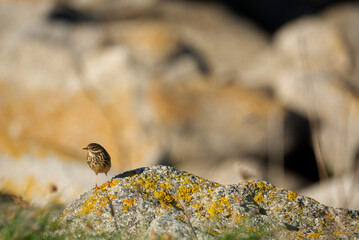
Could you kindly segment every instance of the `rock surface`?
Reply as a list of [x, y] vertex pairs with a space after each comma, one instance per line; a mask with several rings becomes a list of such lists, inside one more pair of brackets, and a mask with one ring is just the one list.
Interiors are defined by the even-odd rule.
[[261, 233], [270, 232], [270, 236], [265, 239], [328, 239], [332, 238], [349, 239], [359, 239], [359, 211], [327, 207], [311, 199], [261, 181], [251, 181], [230, 185], [222, 185], [199, 177], [189, 173], [165, 166], [156, 166], [149, 168], [141, 168], [118, 175], [112, 179], [110, 186], [104, 184], [98, 190], [91, 190], [83, 194], [66, 208], [59, 218], [60, 226], [66, 226], [71, 229], [82, 229], [105, 234], [120, 233], [121, 237], [148, 236], [162, 236], [166, 234], [177, 239], [212, 239], [237, 225], [245, 226], [248, 231]]

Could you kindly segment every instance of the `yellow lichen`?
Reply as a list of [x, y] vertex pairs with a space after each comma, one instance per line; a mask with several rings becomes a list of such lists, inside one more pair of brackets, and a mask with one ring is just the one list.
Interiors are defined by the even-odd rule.
[[268, 185], [267, 185], [262, 182], [257, 182], [256, 186], [260, 189], [263, 190], [267, 190], [268, 189]]
[[270, 192], [268, 195], [271, 200], [275, 200], [278, 199], [278, 195], [274, 192]]
[[105, 195], [107, 196], [102, 196], [98, 195], [99, 189], [92, 195], [86, 198], [86, 199], [82, 205], [82, 207], [77, 213], [77, 215], [88, 215], [93, 212], [97, 210], [99, 208], [103, 208], [112, 201], [116, 198], [116, 195], [110, 194]]
[[265, 200], [263, 196], [262, 192], [259, 192], [256, 196], [255, 198], [254, 196], [254, 200], [256, 203], [263, 202]]
[[217, 205], [216, 204], [212, 204], [208, 210], [208, 212], [210, 216], [211, 217], [215, 217], [217, 214]]
[[110, 182], [110, 187], [113, 187], [117, 185], [120, 181], [119, 179], [115, 179]]
[[342, 230], [335, 230], [333, 233], [334, 237], [335, 236], [339, 235], [344, 234], [344, 230], [340, 229]]
[[185, 221], [185, 217], [183, 216], [178, 216], [175, 218], [179, 221], [183, 221], [181, 222]]
[[137, 173], [132, 173], [134, 174], [127, 176], [130, 178], [134, 178], [140, 175]]
[[193, 187], [181, 186], [180, 186], [177, 191], [177, 196], [181, 198], [183, 200], [188, 203], [190, 203], [190, 199], [193, 193], [198, 192], [198, 189]]
[[320, 233], [310, 233], [308, 234], [307, 235], [308, 238], [318, 239], [320, 237]]
[[223, 213], [225, 209], [226, 211], [227, 209], [228, 216], [230, 216], [232, 214], [229, 207], [230, 206], [229, 199], [228, 197], [221, 197], [220, 199], [215, 202], [212, 203], [208, 210], [210, 217], [216, 217], [219, 213]]
[[207, 191], [210, 195], [211, 194], [214, 192], [214, 189], [207, 189]]
[[211, 183], [209, 184], [213, 187], [219, 187], [222, 186], [218, 183]]
[[289, 201], [293, 201], [295, 199], [299, 196], [297, 193], [293, 192], [290, 192], [287, 194], [288, 198]]
[[172, 189], [172, 188], [171, 184], [167, 183], [162, 183], [164, 184], [159, 184], [160, 187], [164, 189]]
[[143, 188], [147, 190], [151, 190], [155, 189], [157, 181], [147, 181], [143, 183], [142, 186]]
[[155, 197], [161, 201], [163, 201], [167, 203], [171, 203], [173, 200], [172, 196], [169, 195], [166, 191], [162, 190], [160, 191], [155, 191], [154, 193], [154, 197]]
[[248, 221], [248, 217], [246, 216], [244, 216], [240, 214], [236, 214], [233, 219], [234, 219], [235, 223], [240, 224], [243, 222], [247, 222]]
[[248, 233], [253, 233], [255, 231], [253, 227], [249, 225], [245, 226], [245, 227]]
[[192, 205], [197, 212], [204, 210], [204, 208], [203, 204], [192, 204]]
[[255, 186], [255, 184], [253, 180], [248, 180], [247, 183], [252, 185]]
[[328, 226], [327, 222], [324, 220], [320, 221], [319, 224], [325, 228], [329, 227]]
[[126, 205], [130, 207], [134, 205], [136, 203], [136, 199], [125, 199], [121, 201]]
[[67, 210], [66, 208], [61, 217], [61, 221], [62, 220], [66, 217], [69, 212], [68, 208]]
[[209, 234], [213, 236], [217, 236], [220, 234], [218, 232], [212, 229], [211, 229], [207, 231], [208, 233]]

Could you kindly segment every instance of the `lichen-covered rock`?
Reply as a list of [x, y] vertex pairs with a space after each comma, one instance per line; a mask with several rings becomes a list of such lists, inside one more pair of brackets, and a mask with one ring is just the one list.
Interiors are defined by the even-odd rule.
[[60, 226], [65, 225], [70, 228], [103, 233], [119, 233], [122, 237], [139, 236], [162, 236], [166, 234], [172, 237], [181, 239], [206, 238], [213, 238], [231, 229], [235, 226], [242, 226], [249, 232], [270, 232], [269, 239], [326, 239], [330, 238], [353, 239], [359, 239], [359, 211], [332, 208], [322, 205], [314, 200], [283, 189], [277, 188], [270, 184], [260, 181], [251, 181], [230, 185], [222, 185], [196, 176], [192, 174], [165, 166], [155, 166], [148, 168], [141, 168], [118, 175], [112, 179], [110, 186], [102, 185], [99, 189], [86, 192], [66, 208], [59, 218]]

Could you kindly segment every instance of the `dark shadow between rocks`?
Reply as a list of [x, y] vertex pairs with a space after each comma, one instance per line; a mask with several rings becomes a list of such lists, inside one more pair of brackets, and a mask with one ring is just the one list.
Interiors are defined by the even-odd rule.
[[296, 141], [295, 145], [290, 152], [289, 152], [284, 156], [285, 168], [299, 174], [307, 179], [312, 182], [316, 182], [319, 181], [319, 177], [317, 164], [313, 147], [309, 120], [295, 112], [289, 111], [288, 117], [285, 121], [285, 125], [293, 125], [284, 129], [295, 129], [295, 132], [291, 133], [296, 135]]

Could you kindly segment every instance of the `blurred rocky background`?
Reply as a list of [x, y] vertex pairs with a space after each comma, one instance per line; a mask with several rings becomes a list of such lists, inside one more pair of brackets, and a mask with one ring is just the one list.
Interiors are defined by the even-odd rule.
[[[0, 0], [0, 191], [19, 194], [29, 201], [42, 205], [50, 201], [67, 203], [94, 185], [95, 175], [86, 164], [84, 148], [89, 142], [97, 142], [104, 146], [112, 157], [111, 177], [125, 170], [158, 164], [169, 165], [224, 184], [236, 183], [248, 179], [264, 179], [276, 185], [314, 198], [322, 203], [332, 206], [359, 209], [358, 151], [359, 141], [359, 3], [355, 1], [301, 0], [209, 1], [141, 0], [56, 0]], [[98, 182], [104, 182], [106, 178], [101, 174]]]

